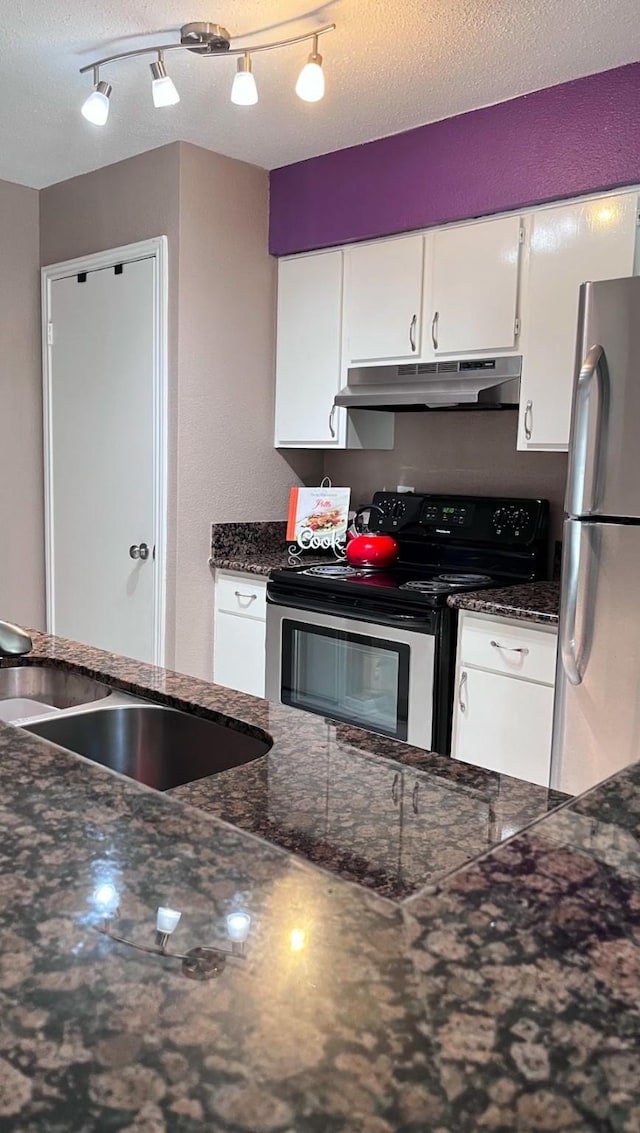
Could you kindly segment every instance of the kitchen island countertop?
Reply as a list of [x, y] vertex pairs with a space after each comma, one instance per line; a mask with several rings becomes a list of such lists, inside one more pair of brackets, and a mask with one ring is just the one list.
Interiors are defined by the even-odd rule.
[[550, 626], [557, 626], [560, 600], [560, 585], [558, 581], [525, 583], [515, 586], [455, 594], [448, 598], [449, 606], [456, 609], [515, 619]]
[[[0, 726], [0, 776], [2, 780], [2, 905], [0, 1112], [2, 1128], [21, 1133], [121, 1130], [131, 1133], [329, 1133], [475, 1133], [478, 1129], [577, 1132], [640, 1128], [639, 1052], [640, 1042], [640, 772], [637, 765], [543, 819], [490, 853], [398, 904], [309, 865], [296, 856], [178, 801], [140, 786], [9, 726]], [[210, 685], [42, 635], [36, 639], [36, 658], [78, 668], [129, 689], [208, 712], [241, 715], [244, 729], [269, 730], [277, 745], [308, 743], [312, 718], [286, 711]], [[140, 952], [102, 936], [99, 896], [106, 885], [117, 891], [119, 933], [141, 943], [152, 943], [156, 905], [171, 905], [183, 914], [170, 946], [181, 952], [198, 944], [223, 944], [225, 915], [241, 909], [252, 916], [245, 958], [229, 961], [217, 980], [203, 985], [183, 977], [177, 961]], [[350, 746], [347, 737], [335, 737], [338, 754]]]

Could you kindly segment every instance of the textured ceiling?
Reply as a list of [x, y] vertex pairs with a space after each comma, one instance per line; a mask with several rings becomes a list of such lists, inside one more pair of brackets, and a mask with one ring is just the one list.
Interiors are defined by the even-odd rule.
[[[640, 58], [639, 0], [386, 0], [329, 0], [314, 7], [303, 0], [191, 0], [182, 7], [173, 0], [0, 0], [0, 178], [40, 187], [174, 140], [184, 140], [270, 168], [378, 137]], [[275, 39], [335, 20], [339, 28], [323, 40], [328, 94], [320, 104], [303, 104], [292, 92], [307, 45], [255, 58], [254, 69], [260, 92], [260, 105], [250, 108], [234, 107], [228, 97], [236, 60], [204, 59], [178, 52], [167, 56], [167, 66], [183, 97], [178, 107], [155, 111], [152, 106], [147, 61], [120, 62], [103, 73], [114, 85], [110, 119], [105, 129], [91, 127], [78, 112], [91, 83], [77, 72], [97, 55], [158, 41], [157, 29], [171, 33], [186, 21], [208, 19], [224, 23], [235, 37], [256, 29]]]

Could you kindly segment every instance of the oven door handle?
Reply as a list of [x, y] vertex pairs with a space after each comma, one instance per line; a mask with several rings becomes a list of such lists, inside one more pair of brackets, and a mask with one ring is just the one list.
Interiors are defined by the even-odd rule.
[[430, 611], [426, 617], [422, 614], [392, 615], [384, 612], [338, 606], [332, 607], [322, 602], [315, 602], [307, 597], [303, 598], [286, 596], [280, 593], [270, 593], [268, 588], [267, 593], [267, 605], [282, 607], [302, 613], [307, 612], [319, 613], [331, 617], [341, 617], [383, 627], [397, 628], [435, 633], [434, 618], [435, 611]]

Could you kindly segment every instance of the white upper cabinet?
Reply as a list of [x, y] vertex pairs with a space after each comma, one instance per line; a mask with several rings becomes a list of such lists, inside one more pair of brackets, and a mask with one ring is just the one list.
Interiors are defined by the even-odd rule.
[[348, 362], [353, 365], [416, 358], [420, 355], [424, 245], [423, 235], [419, 234], [350, 247], [345, 254], [345, 343]]
[[275, 438], [275, 447], [339, 447], [344, 426], [345, 411], [335, 409], [333, 403], [341, 381], [343, 253], [340, 249], [279, 261], [278, 275]]
[[520, 449], [566, 450], [568, 446], [575, 359], [579, 288], [583, 282], [633, 275], [637, 216], [637, 193], [629, 193], [550, 208], [534, 213], [529, 219], [527, 268], [524, 275], [522, 314], [523, 367], [518, 444]]
[[434, 234], [431, 297], [431, 311], [425, 310], [426, 321], [435, 353], [461, 355], [478, 351], [514, 350], [517, 342], [516, 316], [517, 312], [519, 260], [522, 221], [517, 215], [504, 218], [437, 230]]

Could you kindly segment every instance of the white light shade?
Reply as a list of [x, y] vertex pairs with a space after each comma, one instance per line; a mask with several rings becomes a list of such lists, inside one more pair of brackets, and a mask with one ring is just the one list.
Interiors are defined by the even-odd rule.
[[156, 928], [159, 933], [170, 935], [176, 928], [181, 918], [181, 912], [172, 909], [167, 907], [158, 907], [156, 922]]
[[232, 941], [243, 943], [248, 938], [251, 921], [251, 917], [247, 913], [236, 912], [228, 915], [226, 919], [228, 937]]
[[110, 106], [109, 99], [112, 90], [111, 85], [101, 80], [82, 105], [81, 112], [85, 119], [94, 125], [100, 126], [104, 126], [108, 120]]
[[245, 55], [238, 59], [237, 70], [232, 86], [231, 99], [232, 103], [242, 106], [255, 105], [258, 101], [258, 93], [256, 83], [252, 71], [250, 55]]
[[307, 102], [317, 102], [323, 98], [325, 91], [325, 82], [321, 56], [314, 52], [302, 69], [298, 77], [295, 89], [298, 97]]
[[152, 94], [154, 106], [158, 108], [175, 105], [180, 102], [180, 97], [173, 81], [168, 75], [152, 80]]

